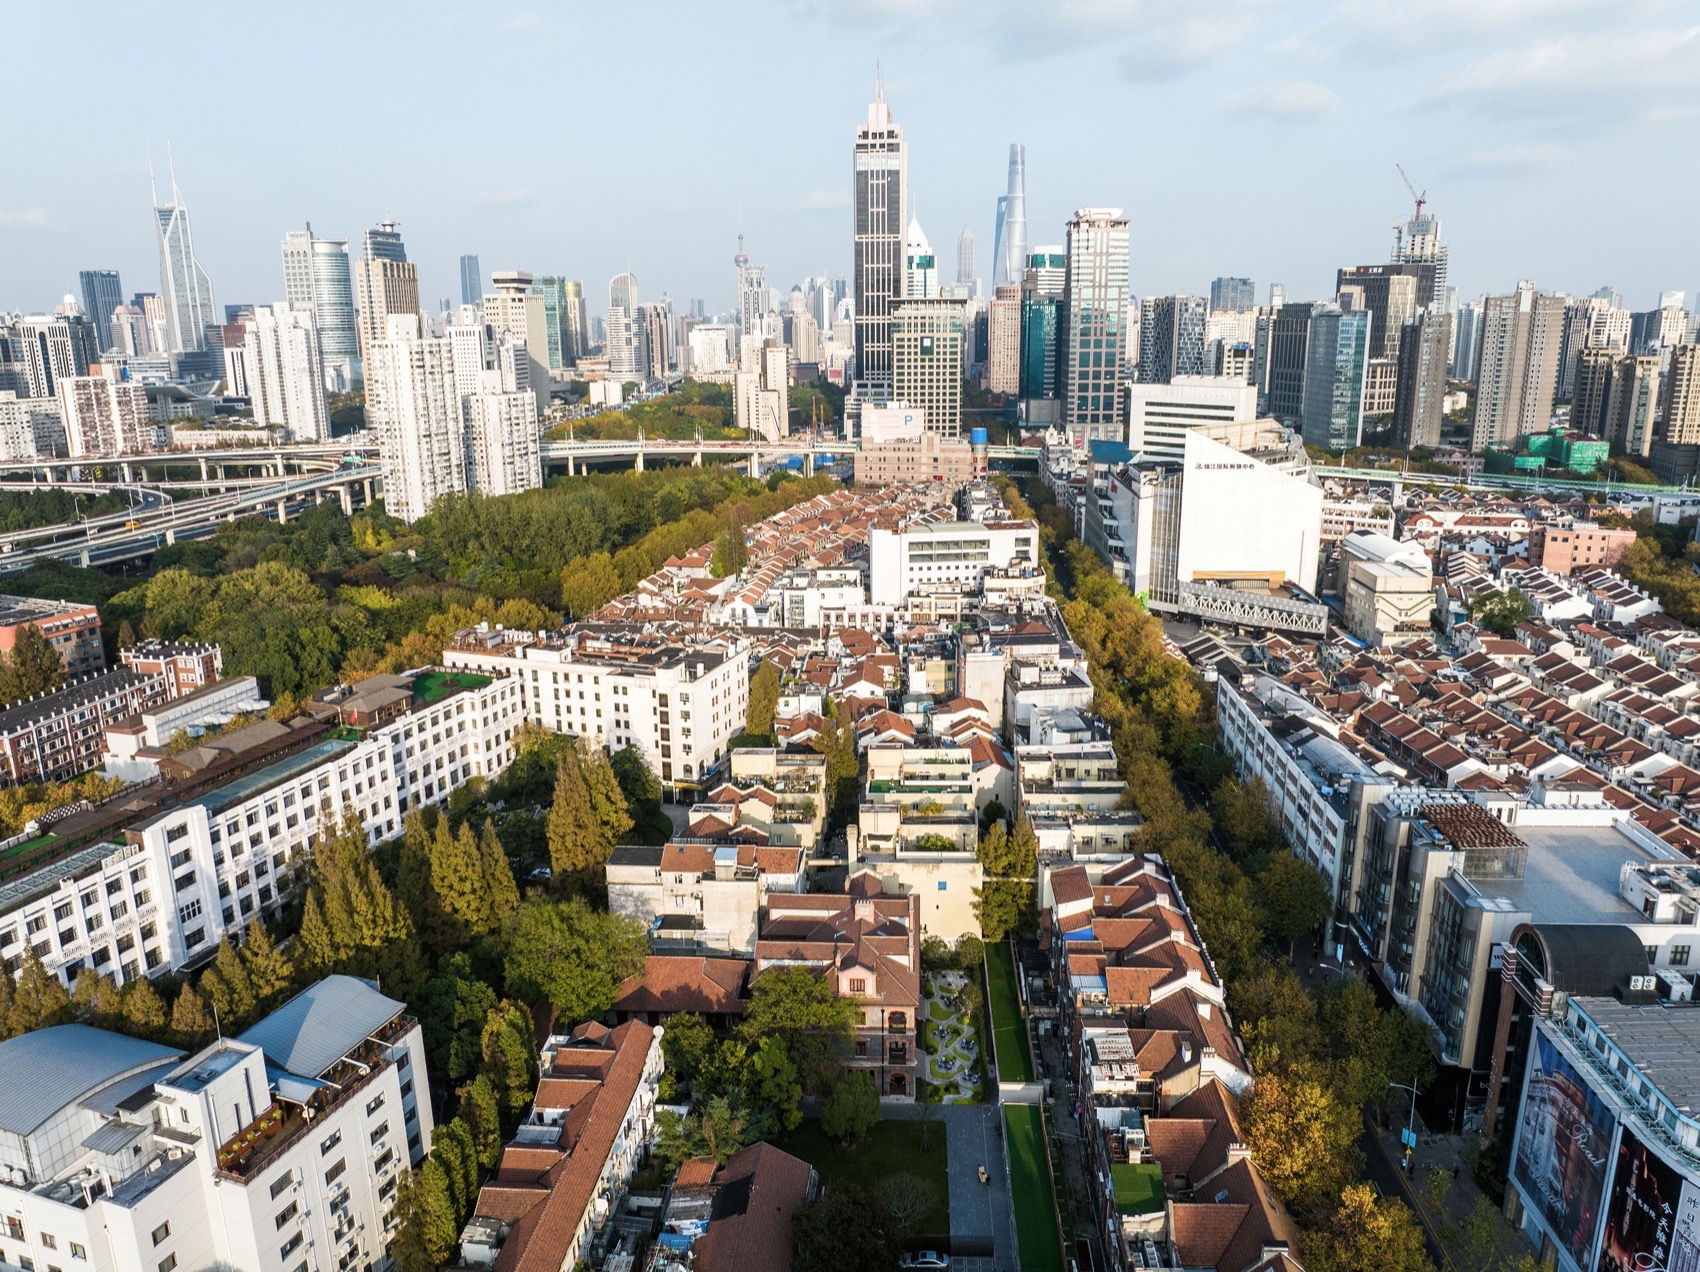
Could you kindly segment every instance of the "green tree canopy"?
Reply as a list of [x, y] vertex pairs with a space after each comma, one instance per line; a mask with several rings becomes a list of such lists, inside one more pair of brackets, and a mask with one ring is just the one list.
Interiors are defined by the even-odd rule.
[[840, 1058], [849, 1052], [855, 1024], [860, 1021], [860, 1008], [853, 1000], [838, 997], [829, 981], [811, 968], [798, 966], [773, 968], [763, 973], [752, 984], [749, 1004], [736, 1035], [752, 1047], [770, 1035], [781, 1039], [807, 1090], [819, 1090], [836, 1072]]
[[904, 1232], [900, 1220], [880, 1197], [850, 1183], [835, 1184], [793, 1221], [794, 1272], [895, 1272], [904, 1247]]
[[823, 1103], [821, 1115], [821, 1129], [828, 1135], [851, 1147], [859, 1143], [878, 1123], [880, 1101], [878, 1089], [872, 1076], [862, 1069], [847, 1074], [836, 1084]]
[[1470, 603], [1470, 615], [1473, 622], [1502, 637], [1513, 638], [1517, 625], [1533, 616], [1533, 606], [1528, 596], [1518, 588], [1512, 587], [1504, 590], [1480, 592]]
[[59, 654], [48, 639], [31, 623], [18, 628], [11, 650], [0, 655], [0, 703], [15, 703], [59, 687], [64, 682], [64, 668]]
[[745, 726], [745, 733], [760, 737], [772, 737], [774, 733], [774, 718], [780, 694], [780, 676], [776, 665], [764, 659], [750, 681]]
[[547, 998], [557, 1009], [561, 1023], [570, 1025], [601, 1016], [613, 1005], [620, 982], [641, 971], [648, 953], [647, 933], [636, 920], [591, 909], [581, 896], [562, 902], [539, 900], [522, 903], [508, 931], [505, 973], [509, 992], [529, 1002]]

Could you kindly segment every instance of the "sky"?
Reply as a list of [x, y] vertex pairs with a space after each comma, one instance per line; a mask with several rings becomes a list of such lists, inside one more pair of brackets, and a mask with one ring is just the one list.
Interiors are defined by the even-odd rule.
[[1693, 210], [1700, 201], [1700, 4], [1685, 0], [1101, 0], [648, 0], [572, 5], [514, 1], [237, 5], [188, 0], [8, 0], [6, 78], [14, 125], [0, 133], [0, 309], [42, 310], [75, 289], [80, 268], [119, 268], [126, 294], [159, 288], [147, 156], [165, 180], [167, 146], [218, 304], [282, 299], [281, 237], [303, 223], [358, 250], [362, 230], [385, 216], [399, 221], [427, 306], [458, 293], [458, 257], [583, 280], [592, 311], [605, 308], [608, 279], [630, 268], [644, 298], [704, 299], [711, 312], [733, 306], [737, 232], [774, 286], [849, 272], [851, 145], [879, 71], [909, 143], [912, 204], [950, 280], [960, 231], [970, 227], [988, 289], [996, 198], [1004, 191], [1009, 143], [1026, 145], [1028, 241], [1057, 244], [1075, 207], [1122, 206], [1130, 218], [1133, 292], [1205, 291], [1218, 274], [1284, 284], [1290, 300], [1329, 296], [1337, 266], [1383, 261], [1412, 200], [1394, 164], [1402, 164], [1443, 221], [1460, 296], [1509, 291], [1520, 278], [1582, 295], [1609, 283], [1636, 309], [1652, 308], [1662, 290], [1700, 291]]

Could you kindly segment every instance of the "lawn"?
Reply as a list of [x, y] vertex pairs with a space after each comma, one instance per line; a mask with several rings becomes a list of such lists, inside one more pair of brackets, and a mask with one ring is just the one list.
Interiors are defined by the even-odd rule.
[[433, 705], [457, 691], [483, 688], [491, 683], [490, 677], [464, 672], [426, 672], [415, 679], [412, 689], [425, 705]]
[[1052, 1193], [1042, 1112], [1037, 1105], [1004, 1105], [1003, 1110], [1009, 1159], [1011, 1189], [1016, 1219], [1020, 1269], [1024, 1272], [1062, 1272], [1061, 1240]]
[[1025, 1083], [1034, 1081], [1034, 1070], [1024, 1022], [1020, 1012], [1012, 951], [1007, 943], [987, 944], [985, 952], [987, 971], [987, 1003], [991, 1016], [999, 1081]]
[[[947, 1241], [950, 1230], [948, 1204], [946, 1129], [942, 1121], [927, 1127], [912, 1121], [881, 1121], [860, 1145], [848, 1150], [821, 1131], [818, 1119], [808, 1118], [790, 1135], [777, 1141], [779, 1148], [815, 1166], [823, 1184], [852, 1183], [874, 1192], [888, 1176], [908, 1172], [932, 1184], [936, 1199], [922, 1226], [925, 1235]], [[923, 1130], [930, 1132], [923, 1147]]]

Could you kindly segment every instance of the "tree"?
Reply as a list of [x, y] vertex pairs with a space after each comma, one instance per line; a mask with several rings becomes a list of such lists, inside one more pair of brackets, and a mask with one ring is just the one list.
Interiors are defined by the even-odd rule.
[[64, 668], [59, 654], [48, 639], [32, 624], [27, 624], [17, 630], [11, 650], [0, 657], [0, 703], [15, 703], [59, 687], [64, 681]]
[[839, 1059], [850, 1050], [854, 1025], [860, 1020], [860, 1009], [852, 999], [840, 998], [826, 978], [809, 967], [795, 966], [767, 970], [754, 981], [745, 1015], [738, 1027], [737, 1037], [756, 1047], [769, 1035], [779, 1038], [791, 1058], [806, 1089], [817, 1090], [837, 1071]]
[[664, 1108], [657, 1110], [655, 1124], [654, 1157], [670, 1172], [675, 1171], [683, 1162], [708, 1155], [707, 1143], [703, 1133], [701, 1117]]
[[185, 1050], [193, 1051], [202, 1046], [214, 1030], [214, 1025], [199, 994], [193, 986], [184, 985], [173, 1004], [168, 1032], [173, 1044]]
[[133, 979], [123, 989], [122, 1013], [125, 1032], [149, 1041], [159, 1039], [165, 1030], [167, 1019], [164, 1004], [152, 982], [144, 976]]
[[1309, 932], [1326, 920], [1332, 903], [1327, 882], [1319, 872], [1303, 862], [1291, 850], [1275, 853], [1258, 879], [1260, 902], [1266, 925], [1272, 935], [1286, 942], [1291, 957], [1298, 937]]
[[564, 902], [534, 901], [521, 905], [511, 926], [505, 972], [509, 992], [529, 1002], [546, 997], [559, 1011], [559, 1023], [573, 1025], [602, 1016], [613, 1006], [620, 982], [641, 971], [648, 953], [647, 933], [637, 920], [593, 909], [577, 895]]
[[499, 1158], [503, 1142], [500, 1101], [495, 1087], [487, 1075], [481, 1074], [456, 1090], [459, 1103], [459, 1116], [464, 1119], [472, 1135], [478, 1164], [487, 1169], [493, 1168]]
[[255, 996], [244, 962], [228, 935], [220, 942], [213, 966], [203, 973], [199, 984], [210, 1002], [222, 1027], [235, 1031], [239, 1029], [250, 1019], [255, 1007]]
[[378, 980], [387, 992], [410, 998], [421, 982], [423, 967], [410, 916], [384, 883], [370, 852], [364, 826], [352, 808], [345, 815], [340, 831], [322, 841], [312, 858], [310, 878], [296, 948], [298, 973], [314, 980], [336, 972]]
[[716, 578], [723, 578], [739, 574], [746, 568], [748, 556], [744, 522], [741, 515], [734, 514], [723, 531], [716, 538], [711, 571]]
[[903, 1226], [887, 1204], [878, 1196], [852, 1184], [836, 1184], [793, 1220], [794, 1272], [894, 1272], [904, 1247]]
[[1356, 1109], [1339, 1100], [1321, 1073], [1310, 1065], [1296, 1065], [1284, 1072], [1263, 1074], [1241, 1107], [1242, 1129], [1254, 1159], [1274, 1194], [1286, 1204], [1313, 1214], [1319, 1214], [1357, 1172], [1357, 1154], [1353, 1146], [1358, 1130]]
[[485, 916], [479, 924], [480, 935], [498, 931], [519, 908], [520, 894], [509, 860], [492, 821], [486, 821], [479, 839], [479, 861]]
[[1473, 622], [1502, 637], [1514, 638], [1517, 625], [1533, 616], [1533, 606], [1528, 596], [1517, 587], [1502, 590], [1481, 592], [1470, 602], [1470, 615]]
[[820, 731], [810, 742], [811, 749], [827, 757], [828, 788], [832, 795], [835, 820], [843, 821], [856, 801], [859, 764], [853, 727], [842, 719], [838, 703], [829, 697]]
[[12, 997], [12, 1008], [7, 1024], [7, 1032], [13, 1036], [34, 1030], [70, 1022], [74, 1016], [68, 992], [57, 976], [47, 970], [32, 947], [25, 950]]
[[1433, 1266], [1426, 1253], [1423, 1233], [1411, 1209], [1397, 1198], [1380, 1198], [1369, 1184], [1351, 1184], [1343, 1189], [1339, 1206], [1323, 1228], [1307, 1235], [1302, 1242], [1303, 1262], [1308, 1272], [1428, 1272]]
[[107, 978], [87, 968], [78, 973], [71, 990], [72, 1009], [79, 1018], [100, 1028], [113, 1028], [121, 1019], [121, 996], [117, 987]]
[[504, 1131], [511, 1131], [532, 1099], [538, 1078], [535, 1053], [533, 1048], [531, 1018], [523, 1004], [507, 999], [488, 1013], [481, 1036], [482, 1072], [498, 1098]]
[[562, 755], [558, 763], [553, 803], [546, 824], [551, 864], [557, 883], [602, 867], [617, 841], [632, 828], [623, 792], [604, 752], [581, 741]]
[[274, 1005], [291, 983], [292, 969], [289, 955], [277, 946], [263, 923], [256, 917], [250, 921], [244, 932], [241, 948], [242, 961], [254, 999], [254, 1010], [261, 1013]]
[[757, 1105], [768, 1109], [782, 1131], [788, 1133], [795, 1130], [801, 1123], [800, 1103], [802, 1088], [797, 1068], [779, 1038], [770, 1036], [763, 1039], [751, 1059]]
[[703, 1070], [709, 1054], [715, 1045], [715, 1036], [711, 1027], [696, 1013], [680, 1012], [669, 1015], [664, 1022], [662, 1045], [667, 1071], [676, 1075], [683, 1082], [694, 1083]]
[[561, 603], [564, 609], [573, 617], [582, 619], [621, 593], [624, 588], [609, 553], [603, 551], [590, 554], [562, 568], [560, 576]]
[[651, 823], [659, 817], [662, 791], [659, 783], [644, 756], [635, 746], [629, 744], [612, 754], [608, 760], [626, 802], [628, 812], [635, 823]]
[[454, 1212], [457, 1232], [471, 1213], [477, 1198], [479, 1164], [472, 1134], [466, 1123], [457, 1117], [438, 1126], [433, 1134], [431, 1154], [443, 1167]]
[[780, 692], [780, 678], [777, 666], [764, 659], [750, 681], [745, 727], [746, 734], [762, 737], [772, 737], [774, 732], [774, 719]]
[[905, 1235], [912, 1239], [924, 1233], [923, 1224], [937, 1201], [937, 1190], [932, 1183], [910, 1172], [899, 1172], [882, 1179], [877, 1188], [878, 1196], [884, 1201], [898, 1221]]
[[459, 952], [446, 956], [418, 994], [419, 1012], [430, 1069], [455, 1082], [476, 1072], [482, 1061], [482, 1038], [485, 1021], [498, 1004], [495, 990], [476, 975], [470, 956]]
[[823, 1132], [852, 1148], [860, 1142], [879, 1120], [879, 1093], [872, 1077], [866, 1071], [854, 1071], [845, 1076], [833, 1089], [822, 1106], [821, 1125]]
[[1020, 880], [1001, 880], [988, 878], [980, 888], [974, 890], [974, 909], [984, 940], [996, 942], [1004, 940], [1009, 934], [1030, 931], [1036, 922], [1032, 883]]
[[416, 1171], [403, 1172], [397, 1195], [396, 1214], [399, 1226], [391, 1247], [391, 1254], [399, 1272], [431, 1272], [450, 1263], [456, 1247], [459, 1229], [456, 1223], [446, 1175], [440, 1162], [433, 1156], [428, 1156]]

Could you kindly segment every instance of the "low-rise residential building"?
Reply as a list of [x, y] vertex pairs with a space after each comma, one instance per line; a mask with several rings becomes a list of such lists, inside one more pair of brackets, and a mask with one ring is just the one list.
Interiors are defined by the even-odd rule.
[[122, 665], [144, 674], [163, 674], [172, 688], [173, 697], [183, 697], [221, 678], [223, 664], [221, 647], [215, 643], [196, 643], [150, 640], [118, 650]]
[[812, 1166], [763, 1141], [740, 1151], [718, 1167], [713, 1158], [697, 1158], [682, 1164], [670, 1188], [658, 1238], [651, 1250], [646, 1272], [791, 1272], [794, 1254], [792, 1221], [820, 1192], [820, 1179]]
[[1637, 532], [1631, 527], [1608, 527], [1586, 522], [1574, 522], [1568, 525], [1538, 523], [1531, 527], [1529, 535], [1529, 561], [1532, 566], [1545, 569], [1559, 575], [1568, 575], [1579, 569], [1609, 569], [1617, 565], [1628, 545], [1636, 541]]
[[1359, 530], [1347, 535], [1340, 545], [1340, 584], [1347, 626], [1353, 635], [1371, 647], [1399, 644], [1432, 635], [1431, 617], [1435, 604], [1432, 569], [1427, 553], [1415, 543], [1401, 543], [1378, 532]]
[[937, 521], [911, 524], [900, 529], [872, 528], [868, 536], [869, 600], [876, 604], [900, 605], [912, 595], [943, 592], [974, 593], [980, 591], [987, 571], [997, 570], [1042, 573], [1037, 524], [1030, 521], [1003, 520], [990, 522]]
[[308, 1259], [350, 1268], [384, 1263], [397, 1220], [393, 1213], [399, 1176], [429, 1151], [433, 1127], [419, 1023], [367, 981], [334, 975], [308, 988], [239, 1037], [222, 1039], [192, 1055], [77, 1023], [36, 1030], [0, 1043], [0, 1070], [8, 1079], [0, 1101], [0, 1261], [14, 1267], [176, 1268], [237, 1267], [283, 1272]]
[[583, 1264], [599, 1266], [615, 1232], [612, 1222], [633, 1174], [645, 1157], [653, 1130], [657, 1091], [664, 1065], [661, 1043], [663, 1030], [634, 1020], [611, 1029], [593, 1022], [578, 1026], [569, 1034], [551, 1036], [542, 1049], [539, 1083], [534, 1102], [479, 1193], [460, 1238], [461, 1266], [506, 1272], [556, 1272]]
[[796, 892], [804, 877], [805, 856], [799, 847], [768, 847], [747, 843], [689, 840], [671, 842], [663, 847], [619, 846], [611, 854], [606, 867], [610, 911], [636, 919], [646, 927], [656, 951], [754, 954], [760, 922], [770, 891]]
[[10, 653], [23, 627], [33, 627], [44, 637], [58, 655], [65, 673], [73, 678], [103, 669], [106, 665], [101, 636], [101, 618], [95, 606], [73, 602], [5, 595], [0, 597], [0, 653]]
[[0, 710], [0, 777], [10, 784], [71, 780], [99, 764], [107, 727], [167, 700], [171, 691], [164, 675], [139, 673], [125, 666], [92, 673], [57, 689]]

